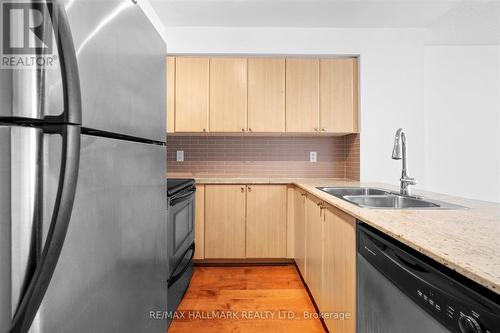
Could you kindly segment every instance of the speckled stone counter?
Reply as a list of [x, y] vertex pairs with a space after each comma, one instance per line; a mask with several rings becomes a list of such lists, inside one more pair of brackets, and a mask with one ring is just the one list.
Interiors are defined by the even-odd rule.
[[221, 178], [215, 177], [199, 178], [195, 177], [198, 184], [293, 184], [331, 205], [342, 210], [416, 250], [495, 292], [500, 294], [500, 204], [461, 198], [428, 192], [415, 190], [414, 193], [426, 197], [464, 206], [468, 209], [420, 209], [416, 210], [408, 209], [401, 210], [393, 209], [374, 209], [362, 208], [332, 196], [317, 189], [318, 186], [369, 186], [394, 190], [399, 190], [395, 186], [377, 183], [362, 183], [354, 181], [337, 179], [321, 179], [305, 178], [301, 179], [281, 178]]

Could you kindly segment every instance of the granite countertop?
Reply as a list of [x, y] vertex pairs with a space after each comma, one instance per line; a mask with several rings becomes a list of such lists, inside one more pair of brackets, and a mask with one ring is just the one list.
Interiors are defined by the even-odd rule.
[[355, 181], [339, 179], [293, 178], [248, 178], [194, 177], [199, 184], [293, 184], [312, 194], [318, 198], [335, 207], [340, 209], [431, 258], [437, 261], [500, 295], [500, 243], [498, 239], [500, 232], [500, 204], [482, 201], [467, 199], [423, 191], [415, 190], [414, 194], [467, 207], [467, 209], [420, 209], [416, 210], [408, 209], [401, 210], [393, 209], [376, 209], [362, 208], [318, 190], [316, 186], [369, 186], [394, 190], [398, 190], [396, 186], [378, 183], [362, 183]]

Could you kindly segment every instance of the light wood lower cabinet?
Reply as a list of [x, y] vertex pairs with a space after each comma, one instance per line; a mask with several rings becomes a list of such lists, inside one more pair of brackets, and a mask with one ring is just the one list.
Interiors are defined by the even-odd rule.
[[205, 185], [204, 202], [204, 258], [211, 259], [273, 258], [287, 258], [287, 185]]
[[205, 258], [245, 258], [245, 228], [246, 206], [246, 189], [245, 185], [205, 185]]
[[306, 217], [305, 213], [306, 199], [306, 192], [300, 189], [296, 188], [294, 195], [294, 224], [295, 222], [294, 231], [295, 246], [294, 253], [295, 261], [299, 270], [303, 277], [307, 276], [306, 275], [306, 259], [305, 255], [306, 249]]
[[246, 258], [286, 258], [287, 232], [287, 185], [247, 185], [247, 209], [246, 232]]
[[351, 216], [331, 206], [327, 206], [323, 211], [324, 219], [323, 268], [321, 300], [320, 311], [327, 313], [344, 314], [346, 319], [342, 320], [338, 319], [325, 319], [325, 322], [330, 332], [349, 333], [355, 333], [356, 327], [355, 311], [356, 307], [356, 220]]
[[323, 222], [321, 205], [321, 201], [314, 197], [308, 196], [305, 201], [306, 201], [306, 253], [305, 257], [306, 265], [305, 269], [306, 273], [305, 280], [313, 297], [320, 308], [321, 307], [322, 277], [322, 268], [323, 262], [322, 258], [323, 230]]

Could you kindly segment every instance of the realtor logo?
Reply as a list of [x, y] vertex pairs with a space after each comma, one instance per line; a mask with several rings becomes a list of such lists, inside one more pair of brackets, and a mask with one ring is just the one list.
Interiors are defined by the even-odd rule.
[[56, 17], [53, 10], [54, 8], [52, 1], [4, 1], [0, 1], [1, 5], [2, 32], [1, 35], [1, 68], [26, 68], [30, 69], [37, 68], [56, 67], [58, 62], [56, 53], [54, 55], [55, 35], [57, 32]]

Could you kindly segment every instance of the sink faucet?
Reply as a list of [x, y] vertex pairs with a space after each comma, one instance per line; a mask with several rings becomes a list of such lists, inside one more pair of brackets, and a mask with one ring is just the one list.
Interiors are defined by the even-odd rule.
[[406, 139], [406, 135], [402, 128], [399, 128], [396, 133], [394, 145], [392, 155], [392, 159], [398, 160], [402, 159], [402, 172], [400, 180], [401, 183], [400, 188], [400, 193], [403, 195], [410, 195], [409, 185], [413, 185], [417, 184], [416, 179], [409, 177], [407, 173], [407, 160]]

